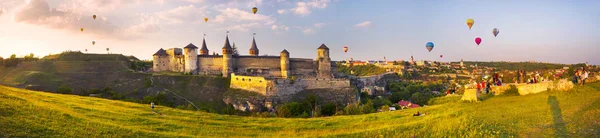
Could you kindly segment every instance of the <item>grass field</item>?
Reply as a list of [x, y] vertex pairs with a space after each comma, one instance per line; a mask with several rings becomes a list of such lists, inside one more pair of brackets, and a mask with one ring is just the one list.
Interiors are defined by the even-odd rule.
[[[545, 92], [523, 96], [496, 96], [480, 102], [472, 103], [458, 101], [459, 97], [444, 97], [435, 101], [436, 105], [421, 108], [361, 115], [314, 118], [260, 118], [224, 115], [176, 109], [158, 106], [157, 110], [163, 115], [154, 114], [148, 105], [88, 97], [47, 93], [0, 86], [0, 137], [191, 137], [354, 137], [408, 137], [412, 136], [423, 137], [496, 137], [598, 137], [600, 133], [600, 82], [584, 86], [579, 86], [567, 92]], [[417, 117], [411, 115], [418, 111], [427, 115]]]

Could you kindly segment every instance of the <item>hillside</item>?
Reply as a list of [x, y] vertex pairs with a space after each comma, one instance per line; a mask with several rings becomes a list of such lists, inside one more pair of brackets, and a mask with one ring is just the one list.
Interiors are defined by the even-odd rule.
[[47, 56], [37, 61], [23, 62], [14, 67], [0, 67], [0, 84], [15, 87], [41, 91], [54, 92], [61, 86], [65, 86], [72, 89], [71, 94], [87, 96], [91, 94], [97, 94], [103, 98], [133, 101], [141, 102], [145, 96], [154, 96], [160, 94], [165, 94], [165, 102], [173, 106], [182, 105], [187, 105], [189, 101], [204, 110], [220, 111], [220, 107], [226, 107], [222, 100], [222, 92], [226, 91], [228, 87], [228, 80], [221, 77], [172, 75], [163, 75], [137, 72], [132, 69], [132, 63], [138, 60], [134, 57], [129, 57], [118, 54], [85, 54], [78, 52], [65, 52], [65, 53]]
[[[546, 92], [521, 96], [498, 96], [476, 103], [459, 102], [457, 96], [444, 97], [435, 100], [436, 105], [421, 108], [354, 116], [340, 116], [320, 118], [261, 118], [221, 115], [196, 111], [182, 110], [158, 106], [157, 109], [162, 115], [153, 114], [149, 105], [79, 96], [47, 93], [0, 86], [0, 125], [0, 136], [9, 137], [135, 137], [313, 137], [317, 136], [330, 137], [402, 137], [416, 136], [421, 137], [506, 137], [510, 136], [529, 137], [552, 137], [556, 136], [593, 137], [600, 135], [600, 82], [580, 87], [564, 92]], [[417, 117], [411, 115], [418, 111], [427, 115]]]

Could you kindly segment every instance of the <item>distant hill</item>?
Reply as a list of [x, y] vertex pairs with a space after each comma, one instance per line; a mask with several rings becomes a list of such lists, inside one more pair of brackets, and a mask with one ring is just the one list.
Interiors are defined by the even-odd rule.
[[[90, 97], [57, 94], [0, 86], [0, 133], [0, 137], [532, 137], [597, 137], [600, 133], [598, 118], [600, 118], [600, 82], [584, 86], [580, 86], [566, 92], [545, 92], [521, 96], [496, 96], [477, 103], [458, 102], [459, 96], [452, 96], [437, 98], [432, 106], [388, 112], [360, 115], [313, 118], [264, 118], [223, 115], [170, 108], [159, 105], [156, 109], [161, 115], [153, 113], [148, 104], [141, 104]], [[424, 116], [411, 116], [418, 111]]]
[[468, 66], [474, 65], [498, 68], [504, 70], [517, 70], [536, 71], [541, 70], [556, 69], [560, 69], [566, 66], [571, 68], [576, 67], [582, 67], [586, 65], [584, 64], [562, 64], [550, 63], [530, 62], [493, 62], [473, 61], [464, 61], [465, 65]]

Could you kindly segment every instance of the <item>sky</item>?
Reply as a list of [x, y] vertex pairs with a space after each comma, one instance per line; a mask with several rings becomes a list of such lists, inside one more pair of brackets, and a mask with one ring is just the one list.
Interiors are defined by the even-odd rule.
[[[182, 48], [190, 43], [200, 47], [204, 36], [210, 52], [221, 53], [227, 30], [231, 41], [235, 43], [241, 55], [247, 55], [252, 41], [253, 33], [261, 55], [277, 55], [284, 49], [288, 49], [292, 58], [316, 58], [316, 49], [322, 44], [329, 46], [332, 60], [343, 60], [351, 58], [360, 60], [407, 60], [412, 56], [417, 60], [458, 61], [462, 59], [469, 61], [532, 61], [556, 63], [581, 63], [600, 64], [600, 7], [600, 1], [592, 0], [567, 1], [561, 0], [513, 0], [491, 1], [468, 0], [276, 0], [79, 0], [0, 0], [0, 56], [5, 58], [13, 54], [21, 56], [31, 53], [41, 56], [71, 50], [75, 51], [87, 49], [89, 53], [107, 53], [106, 48], [110, 49], [109, 53], [121, 53], [125, 55], [133, 55], [141, 59], [149, 59], [160, 48]], [[425, 45], [429, 41], [436, 45], [431, 52], [426, 51]], [[465, 22], [470, 18], [474, 19], [475, 23], [470, 31]], [[501, 31], [496, 38], [492, 33], [493, 28], [497, 28]], [[475, 44], [475, 37], [480, 37], [483, 42], [479, 45]], [[343, 53], [343, 46], [349, 46], [349, 52]], [[257, 6], [258, 12], [253, 14], [251, 8]], [[204, 17], [209, 18], [208, 22], [204, 22]], [[92, 19], [92, 15], [97, 15], [97, 19]]]

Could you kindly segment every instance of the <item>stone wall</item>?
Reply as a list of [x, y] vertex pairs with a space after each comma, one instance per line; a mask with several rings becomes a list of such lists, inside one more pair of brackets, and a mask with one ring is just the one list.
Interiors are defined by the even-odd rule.
[[307, 59], [291, 58], [290, 60], [290, 64], [291, 76], [295, 76], [297, 78], [314, 78], [315, 75], [316, 77], [316, 71], [317, 67], [316, 66], [316, 62], [311, 59]]
[[[499, 95], [503, 94], [506, 90], [510, 89], [511, 85], [513, 85], [517, 87], [519, 95], [523, 95], [532, 94], [543, 92], [548, 90], [552, 90], [565, 91], [570, 89], [574, 87], [575, 84], [574, 84], [566, 79], [560, 79], [562, 80], [554, 81], [547, 81], [534, 84], [505, 84], [502, 86], [493, 86], [492, 85], [491, 90], [495, 95]], [[476, 101], [476, 97], [480, 97], [480, 93], [475, 92], [478, 90], [472, 88], [470, 89], [466, 89], [463, 95], [462, 100], [472, 101]], [[595, 82], [593, 81], [588, 81], [591, 82]]]
[[276, 69], [280, 70], [281, 67], [280, 62], [280, 57], [270, 56], [241, 56], [237, 57], [234, 57], [236, 61], [234, 63], [234, 68], [239, 68], [239, 71], [243, 71], [243, 69], [248, 68], [253, 68], [272, 69]]
[[329, 88], [330, 89], [349, 88], [350, 86], [350, 81], [346, 79], [322, 79], [317, 78], [313, 79], [298, 79], [299, 83], [301, 83], [306, 86], [306, 89], [325, 89]]
[[199, 64], [199, 66], [198, 67], [200, 71], [199, 74], [219, 74], [222, 72], [223, 64], [223, 60], [221, 56], [199, 56], [198, 60]]
[[268, 95], [267, 92], [267, 84], [269, 83], [264, 77], [248, 76], [236, 76], [233, 72], [230, 77], [231, 77], [230, 87], [232, 88], [241, 89], [249, 91], [256, 92], [263, 95]]

